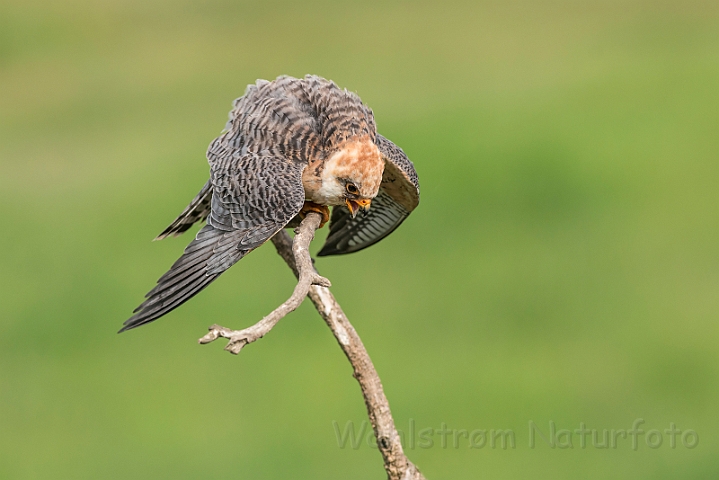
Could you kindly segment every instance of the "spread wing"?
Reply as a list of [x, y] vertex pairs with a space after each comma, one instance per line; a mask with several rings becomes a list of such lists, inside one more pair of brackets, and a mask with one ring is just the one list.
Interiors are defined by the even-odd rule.
[[277, 156], [247, 153], [243, 156], [231, 155], [229, 151], [220, 151], [218, 156], [213, 157], [210, 182], [212, 189], [211, 207], [206, 226], [201, 229], [194, 240], [188, 245], [183, 254], [159, 280], [157, 286], [146, 295], [146, 299], [135, 311], [133, 316], [125, 322], [122, 331], [134, 328], [157, 319], [184, 303], [207, 286], [222, 273], [252, 250], [260, 246], [288, 223], [300, 210], [304, 202], [304, 191], [300, 174], [306, 165]]
[[337, 206], [333, 208], [330, 226], [330, 232], [318, 256], [336, 255], [356, 252], [374, 244], [393, 232], [409, 215], [419, 203], [419, 186], [418, 177], [413, 165], [401, 149], [381, 135], [377, 134], [376, 143], [385, 161], [385, 168], [382, 181], [378, 195], [373, 199], [370, 210], [366, 216], [359, 215], [353, 219], [348, 209], [344, 206]]

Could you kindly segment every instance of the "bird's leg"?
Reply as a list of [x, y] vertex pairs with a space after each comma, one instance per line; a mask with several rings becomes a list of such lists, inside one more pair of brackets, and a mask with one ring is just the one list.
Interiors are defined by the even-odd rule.
[[330, 214], [329, 207], [322, 205], [309, 201], [305, 201], [304, 205], [299, 213], [300, 218], [304, 219], [308, 212], [314, 212], [318, 213], [322, 215], [322, 219], [318, 228], [322, 228], [330, 219]]

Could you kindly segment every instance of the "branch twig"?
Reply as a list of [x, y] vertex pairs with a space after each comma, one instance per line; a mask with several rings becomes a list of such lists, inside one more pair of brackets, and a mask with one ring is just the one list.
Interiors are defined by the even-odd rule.
[[209, 328], [210, 332], [198, 340], [200, 344], [207, 344], [221, 337], [230, 339], [225, 349], [231, 353], [238, 354], [244, 346], [258, 340], [268, 333], [283, 317], [298, 308], [308, 293], [311, 285], [331, 286], [330, 281], [319, 275], [313, 267], [311, 258], [309, 254], [308, 247], [314, 236], [314, 232], [319, 226], [322, 216], [307, 216], [303, 222], [308, 227], [301, 231], [299, 227], [296, 236], [297, 240], [289, 249], [300, 262], [300, 271], [299, 280], [290, 298], [256, 324], [243, 330], [232, 330], [216, 324]]
[[255, 325], [240, 331], [233, 331], [218, 325], [210, 326], [210, 332], [200, 339], [200, 343], [208, 343], [221, 336], [230, 339], [226, 349], [236, 354], [246, 345], [264, 336], [284, 316], [298, 307], [305, 296], [309, 296], [317, 310], [331, 330], [351, 364], [363, 395], [371, 423], [389, 480], [426, 480], [413, 463], [405, 456], [380, 379], [360, 338], [329, 289], [329, 281], [318, 274], [313, 265], [308, 249], [322, 218], [318, 213], [309, 212], [298, 228], [293, 241], [286, 232], [281, 231], [271, 239], [278, 252], [292, 270], [299, 281], [291, 297], [273, 312]]

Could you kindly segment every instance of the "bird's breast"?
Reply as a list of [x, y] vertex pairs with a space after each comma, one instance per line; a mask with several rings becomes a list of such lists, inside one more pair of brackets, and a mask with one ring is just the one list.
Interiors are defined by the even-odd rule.
[[324, 179], [322, 173], [326, 165], [322, 159], [310, 162], [303, 172], [302, 177], [302, 181], [306, 200], [322, 205], [330, 206], [335, 205], [339, 205], [343, 203], [339, 198], [343, 193], [342, 191], [332, 187], [329, 182]]

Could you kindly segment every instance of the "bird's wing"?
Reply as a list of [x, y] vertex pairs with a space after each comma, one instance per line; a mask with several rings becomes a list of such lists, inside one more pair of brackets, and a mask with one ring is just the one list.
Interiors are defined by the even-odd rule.
[[318, 256], [345, 254], [361, 250], [381, 240], [397, 228], [409, 215], [419, 203], [419, 183], [417, 174], [412, 163], [401, 149], [381, 135], [377, 134], [376, 143], [385, 161], [385, 168], [381, 185], [377, 196], [372, 201], [370, 210], [366, 216], [359, 215], [353, 219], [346, 206], [335, 206], [331, 215], [330, 232]]
[[122, 331], [137, 327], [154, 320], [169, 312], [191, 298], [249, 252], [263, 244], [286, 225], [301, 209], [304, 202], [304, 192], [301, 177], [305, 165], [276, 156], [248, 153], [242, 157], [227, 155], [212, 164], [211, 174], [212, 194], [211, 211], [207, 219], [207, 225], [200, 230], [194, 240], [188, 245], [183, 254], [159, 280], [157, 286], [146, 295], [146, 299], [135, 311], [133, 316], [125, 322]]

